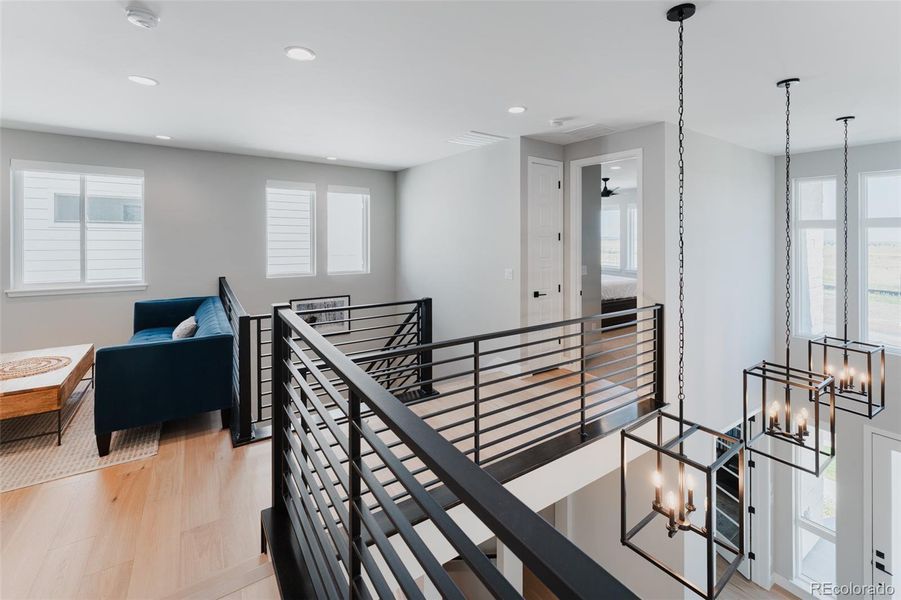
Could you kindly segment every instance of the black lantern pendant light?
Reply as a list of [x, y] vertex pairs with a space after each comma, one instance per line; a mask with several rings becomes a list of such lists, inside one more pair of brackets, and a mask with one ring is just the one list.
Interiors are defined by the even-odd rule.
[[[835, 120], [844, 123], [844, 182], [843, 205], [844, 262], [843, 287], [843, 334], [841, 338], [825, 335], [808, 341], [808, 369], [813, 370], [817, 356], [823, 360], [815, 365], [836, 378], [836, 409], [872, 419], [885, 409], [885, 348], [881, 345], [850, 340], [848, 330], [848, 125], [855, 116], [843, 116]], [[815, 401], [811, 393], [809, 400]]]
[[[738, 515], [744, 515], [744, 446], [740, 440], [684, 419], [684, 152], [683, 37], [684, 21], [695, 13], [695, 4], [681, 4], [667, 11], [667, 20], [679, 23], [679, 119], [678, 123], [679, 163], [679, 310], [678, 417], [662, 412], [654, 413], [621, 431], [621, 542], [702, 597], [710, 599], [716, 598], [744, 558], [744, 518], [739, 518], [737, 546], [717, 534], [715, 490], [718, 472], [737, 456], [738, 500]], [[660, 523], [659, 536], [665, 531], [669, 539], [681, 534], [699, 536], [706, 544], [706, 579], [700, 583], [693, 582], [683, 571], [665, 562], [650, 549], [651, 544], [640, 542], [636, 536], [655, 522]], [[627, 451], [631, 444], [653, 452], [656, 458], [656, 471], [642, 474], [638, 484], [648, 496], [647, 509], [635, 523], [630, 522], [627, 507], [629, 484], [636, 485], [627, 476]], [[717, 546], [724, 548], [736, 556], [721, 575], [717, 577]], [[642, 433], [642, 427], [656, 420], [656, 434], [651, 440]], [[693, 459], [687, 455], [686, 445], [691, 446], [693, 454], [707, 451], [704, 459]], [[667, 425], [679, 431], [667, 440], [663, 432]], [[694, 480], [702, 482], [701, 498], [695, 498]], [[669, 490], [668, 479], [677, 481]], [[709, 457], [716, 457], [712, 463], [708, 462]]]
[[[785, 364], [764, 361], [744, 370], [743, 438], [749, 451], [818, 476], [822, 473], [835, 456], [835, 390], [834, 379], [831, 375], [792, 367], [790, 347], [792, 322], [791, 317], [791, 210], [790, 87], [800, 79], [790, 78], [778, 82], [777, 86], [785, 90], [786, 105], [785, 182], [785, 240], [786, 244], [785, 267]], [[806, 407], [792, 410], [793, 392], [805, 393], [814, 404], [812, 419]], [[821, 438], [820, 405], [829, 409], [829, 442], [826, 446]], [[785, 450], [780, 456], [762, 449], [764, 437], [773, 440], [775, 449], [781, 447]], [[752, 405], [751, 394], [759, 391], [759, 413]], [[780, 390], [783, 404], [779, 404]], [[767, 397], [775, 391], [774, 397]]]

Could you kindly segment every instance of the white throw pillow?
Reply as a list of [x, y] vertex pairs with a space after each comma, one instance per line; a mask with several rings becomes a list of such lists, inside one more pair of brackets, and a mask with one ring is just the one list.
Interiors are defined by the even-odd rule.
[[191, 316], [183, 321], [173, 330], [172, 337], [174, 339], [179, 339], [190, 338], [194, 336], [198, 327], [195, 317]]

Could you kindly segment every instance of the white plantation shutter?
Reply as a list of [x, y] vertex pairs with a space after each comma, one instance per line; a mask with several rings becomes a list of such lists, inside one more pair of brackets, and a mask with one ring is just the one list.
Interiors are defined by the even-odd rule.
[[327, 217], [327, 242], [328, 252], [327, 263], [329, 273], [369, 273], [369, 190], [364, 188], [355, 188], [343, 186], [329, 186]]
[[134, 170], [19, 161], [13, 161], [15, 236], [14, 287], [22, 289], [51, 286], [71, 286], [101, 284], [143, 283], [144, 275], [143, 226], [143, 172]]
[[266, 188], [267, 222], [267, 276], [272, 277], [314, 274], [314, 228], [315, 186], [311, 184], [280, 182], [269, 181]]

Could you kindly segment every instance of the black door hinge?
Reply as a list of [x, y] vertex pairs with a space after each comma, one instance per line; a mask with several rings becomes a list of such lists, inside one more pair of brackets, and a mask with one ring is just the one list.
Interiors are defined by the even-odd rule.
[[558, 231], [558, 241], [562, 241], [562, 233], [559, 233]]
[[753, 459], [749, 459], [748, 464], [749, 468], [755, 468], [756, 466], [756, 464], [754, 460]]
[[562, 184], [561, 180], [558, 180], [558, 189], [561, 189], [562, 188]]
[[748, 552], [748, 555], [747, 555], [750, 560], [755, 560], [756, 558], [756, 556], [754, 552]]
[[558, 284], [558, 293], [562, 291], [562, 288], [560, 284]]
[[756, 511], [754, 506], [749, 506], [748, 508], [748, 512], [751, 514], [756, 514]]

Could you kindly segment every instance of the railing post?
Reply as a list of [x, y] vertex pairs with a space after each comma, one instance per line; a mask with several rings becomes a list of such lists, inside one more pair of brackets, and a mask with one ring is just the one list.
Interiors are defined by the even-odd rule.
[[349, 481], [349, 511], [350, 524], [348, 537], [350, 564], [349, 595], [351, 599], [360, 597], [357, 587], [364, 585], [361, 575], [361, 562], [359, 550], [362, 543], [361, 524], [362, 497], [360, 472], [362, 468], [361, 438], [360, 429], [362, 425], [359, 395], [350, 390], [348, 405], [349, 409], [348, 422], [349, 456], [348, 471]]
[[[432, 298], [422, 298], [419, 302], [420, 317], [419, 326], [419, 345], [431, 344], [433, 340], [432, 331]], [[432, 350], [425, 350], [418, 352], [419, 369], [418, 370], [420, 381], [426, 381], [430, 382], [433, 378], [432, 357]], [[431, 394], [435, 392], [432, 383], [427, 383], [420, 388], [426, 394]]]
[[583, 440], [587, 438], [586, 423], [586, 368], [587, 366], [585, 356], [585, 320], [580, 323], [580, 413], [580, 435]]
[[658, 304], [655, 313], [654, 344], [655, 373], [654, 374], [655, 402], [657, 408], [665, 402], [664, 389], [665, 370], [664, 359], [665, 352], [664, 311], [663, 306]]
[[272, 317], [272, 435], [272, 505], [274, 511], [280, 512], [285, 509], [283, 486], [285, 468], [284, 461], [285, 434], [284, 419], [284, 412], [289, 400], [288, 392], [286, 386], [289, 380], [289, 372], [286, 362], [290, 357], [284, 336], [289, 335], [290, 329], [279, 316], [278, 311], [288, 305], [275, 304], [273, 308]]
[[245, 443], [252, 440], [251, 393], [251, 372], [250, 333], [250, 316], [243, 315], [238, 318], [238, 397], [237, 418], [238, 422], [234, 437], [236, 443]]
[[474, 433], [473, 439], [474, 445], [474, 461], [477, 465], [480, 464], [480, 367], [480, 350], [479, 341], [475, 340], [473, 343], [474, 368], [473, 373], [473, 392], [474, 400], [473, 404], [474, 416], [474, 423], [473, 421]]

